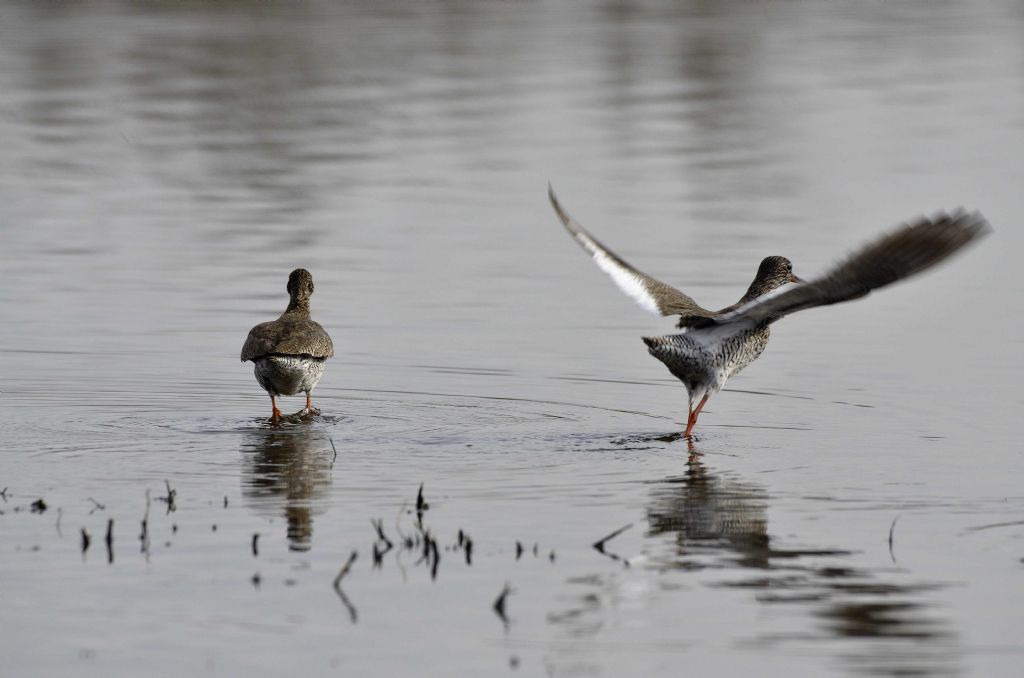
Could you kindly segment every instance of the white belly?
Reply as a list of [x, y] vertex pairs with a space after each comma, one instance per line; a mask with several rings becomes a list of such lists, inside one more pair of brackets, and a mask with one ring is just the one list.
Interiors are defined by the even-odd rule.
[[268, 356], [255, 360], [254, 374], [259, 384], [271, 395], [295, 395], [301, 393], [309, 393], [318, 383], [323, 373], [325, 360], [298, 356]]

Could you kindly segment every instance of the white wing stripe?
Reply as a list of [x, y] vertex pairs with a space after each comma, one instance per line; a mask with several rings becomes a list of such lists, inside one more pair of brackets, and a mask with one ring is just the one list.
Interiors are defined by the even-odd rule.
[[650, 293], [638, 276], [618, 263], [590, 238], [578, 231], [575, 236], [587, 251], [591, 253], [595, 262], [601, 270], [608, 274], [621, 290], [646, 310], [657, 315], [661, 314], [657, 301]]

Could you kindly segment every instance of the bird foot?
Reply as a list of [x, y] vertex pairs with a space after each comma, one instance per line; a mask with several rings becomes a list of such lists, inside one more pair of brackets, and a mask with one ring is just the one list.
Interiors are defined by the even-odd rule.
[[677, 431], [661, 436], [656, 436], [652, 439], [663, 442], [669, 443], [676, 442], [684, 438], [683, 434]]
[[318, 408], [311, 407], [302, 409], [299, 414], [306, 416], [318, 416], [322, 413]]

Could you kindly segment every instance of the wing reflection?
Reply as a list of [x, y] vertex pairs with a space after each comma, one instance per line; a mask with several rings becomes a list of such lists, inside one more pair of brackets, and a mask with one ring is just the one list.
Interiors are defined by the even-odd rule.
[[242, 494], [261, 512], [279, 515], [282, 505], [287, 523], [287, 537], [290, 551], [307, 551], [312, 547], [313, 516], [322, 510], [318, 505], [318, 499], [324, 496], [331, 483], [331, 467], [334, 456], [329, 434], [308, 425], [298, 425], [293, 427], [260, 429], [249, 434], [243, 442], [241, 450], [245, 459], [242, 474]]
[[[616, 629], [615, 642], [621, 642], [623, 623], [615, 617], [624, 609], [636, 610], [642, 618], [664, 614], [666, 599], [679, 601], [667, 609], [714, 609], [706, 603], [715, 590], [749, 591], [749, 604], [779, 612], [793, 610], [803, 614], [763, 614], [733, 632], [761, 647], [784, 651], [840, 641], [831, 652], [848, 673], [878, 675], [955, 675], [963, 649], [937, 594], [945, 585], [921, 580], [908, 571], [862, 565], [856, 552], [834, 548], [793, 548], [786, 543], [800, 538], [772, 534], [769, 516], [770, 494], [764, 486], [709, 467], [693, 447], [684, 473], [652, 481], [646, 514], [648, 527], [643, 555], [633, 560], [629, 569], [613, 569], [567, 581], [573, 591], [560, 608], [549, 613], [548, 620], [574, 639], [604, 639], [609, 629]], [[698, 627], [680, 628], [673, 613], [656, 624], [642, 623], [648, 634], [631, 639], [646, 646], [668, 648], [710, 642]]]

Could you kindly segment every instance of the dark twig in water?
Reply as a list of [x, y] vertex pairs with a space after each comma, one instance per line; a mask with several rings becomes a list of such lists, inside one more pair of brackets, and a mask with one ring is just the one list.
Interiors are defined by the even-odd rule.
[[524, 547], [520, 541], [516, 541], [515, 549], [516, 549], [515, 559], [518, 561], [521, 557], [524, 551]]
[[6, 502], [7, 504], [7, 495], [8, 487], [5, 486], [1, 492], [0, 490], [0, 498], [2, 498], [5, 504]]
[[632, 523], [625, 526], [616, 530], [593, 544], [593, 548], [603, 555], [604, 555], [616, 561], [621, 561], [625, 566], [629, 567], [629, 561], [616, 554], [605, 551], [605, 544], [610, 540], [624, 532], [632, 527]]
[[84, 556], [89, 547], [91, 543], [91, 538], [87, 530], [83, 527], [81, 530], [81, 551]]
[[339, 598], [348, 611], [353, 624], [357, 622], [357, 611], [345, 594], [341, 588], [341, 582], [350, 569], [357, 557], [357, 552], [354, 550], [344, 565], [342, 566], [334, 580], [333, 587]]
[[890, 527], [888, 539], [888, 544], [890, 556], [894, 565], [896, 562], [893, 549], [894, 529], [898, 520], [899, 520], [900, 516], [898, 514], [893, 520]]
[[431, 569], [431, 576], [432, 580], [436, 580], [440, 559], [438, 546], [436, 539], [431, 539], [430, 541], [433, 558]]
[[[371, 524], [375, 529], [377, 533], [377, 540], [372, 546], [373, 566], [377, 568], [381, 567], [383, 558], [393, 547], [393, 543], [387, 537], [383, 531], [383, 519], [371, 519]], [[380, 542], [384, 543], [384, 549], [379, 547]]]
[[383, 519], [371, 519], [371, 524], [375, 529], [378, 535], [378, 539], [384, 542], [386, 546], [385, 551], [390, 550], [393, 546], [392, 542], [386, 536], [383, 531]]
[[340, 588], [336, 588], [335, 590], [340, 600], [346, 608], [349, 614], [351, 622], [354, 624], [358, 622], [358, 612], [346, 595]]
[[466, 536], [464, 542], [464, 548], [466, 563], [468, 565], [472, 565], [472, 561], [473, 543], [472, 539]]
[[632, 523], [614, 531], [593, 544], [593, 548], [605, 555], [605, 544], [609, 541], [632, 527]]
[[258, 545], [259, 533], [254, 533], [252, 537], [252, 542], [251, 547], [253, 556], [256, 557], [258, 556]]
[[333, 452], [332, 465], [331, 463], [332, 468], [337, 458], [337, 451], [332, 437], [329, 436], [329, 438]]
[[109, 517], [105, 538], [105, 542], [108, 559], [108, 564], [112, 564], [114, 560], [113, 549], [113, 531], [114, 519]]
[[509, 594], [513, 592], [510, 583], [506, 582], [501, 592], [493, 604], [493, 609], [502, 621], [505, 627], [507, 628], [509, 624], [509, 619], [506, 613], [506, 601]]
[[425, 561], [429, 563], [431, 555], [431, 542], [432, 538], [430, 535], [429, 530], [424, 530], [423, 533], [421, 557], [416, 561], [415, 566]]
[[225, 495], [223, 498], [223, 508], [227, 509], [229, 505], [229, 501], [227, 496]]
[[417, 523], [422, 526], [422, 517], [424, 512], [430, 508], [429, 504], [424, 499], [423, 493], [424, 485], [422, 482], [417, 493], [416, 506]]
[[352, 565], [357, 558], [357, 551], [353, 550], [350, 556], [343, 566], [342, 566], [334, 580], [333, 585], [335, 589], [339, 589], [341, 581], [349, 571]]
[[533, 557], [537, 557], [539, 553], [539, 545], [535, 542], [532, 549]]
[[556, 560], [556, 555], [554, 550], [550, 550], [552, 551], [549, 554], [549, 561], [553, 564]]
[[89, 513], [91, 516], [95, 511], [100, 510], [100, 511], [105, 510], [106, 507], [91, 497], [87, 497], [87, 501], [93, 502], [93, 509]]
[[176, 511], [175, 499], [176, 497], [177, 491], [171, 488], [169, 481], [165, 480], [167, 495], [163, 497], [158, 497], [157, 500], [167, 503], [167, 512], [168, 514]]
[[145, 553], [148, 559], [149, 549], [148, 518], [150, 507], [150, 491], [147, 487], [145, 494], [146, 502], [146, 507], [143, 518], [141, 522], [141, 532], [140, 536], [141, 548], [141, 552]]
[[35, 501], [30, 505], [30, 509], [32, 513], [37, 513], [42, 514], [47, 510], [48, 506], [44, 500], [45, 499], [40, 498]]

